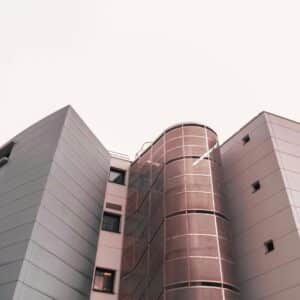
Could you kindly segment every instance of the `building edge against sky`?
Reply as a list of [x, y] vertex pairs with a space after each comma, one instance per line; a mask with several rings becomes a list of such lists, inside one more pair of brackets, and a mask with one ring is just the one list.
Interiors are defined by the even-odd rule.
[[14, 143], [10, 153], [6, 151], [2, 152], [1, 160], [6, 162], [0, 169], [0, 290], [1, 299], [79, 299], [88, 299], [90, 294], [100, 223], [107, 180], [109, 172], [110, 158], [109, 154], [71, 107], [66, 107], [49, 116], [30, 127], [12, 139]]
[[[38, 122], [18, 135], [0, 149], [0, 298], [10, 300], [88, 299], [97, 300], [178, 300], [182, 299], [235, 300], [298, 300], [300, 291], [300, 240], [299, 236], [300, 202], [300, 123], [265, 112], [259, 114], [196, 166], [191, 164], [216, 143], [216, 134], [207, 127], [193, 122], [170, 127], [132, 163], [126, 156], [109, 153], [88, 128], [72, 108], [68, 106]], [[126, 282], [131, 275], [133, 280]]]

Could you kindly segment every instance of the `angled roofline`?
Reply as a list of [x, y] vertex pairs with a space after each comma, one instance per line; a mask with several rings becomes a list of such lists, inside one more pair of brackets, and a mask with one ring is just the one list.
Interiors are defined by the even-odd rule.
[[270, 115], [284, 120], [292, 122], [298, 124], [300, 124], [300, 122], [298, 122], [296, 121], [283, 116], [273, 113], [264, 110], [262, 111], [252, 118], [237, 131], [224, 141], [220, 146], [221, 147], [225, 144], [235, 136], [239, 133], [247, 126], [256, 119], [262, 115]]

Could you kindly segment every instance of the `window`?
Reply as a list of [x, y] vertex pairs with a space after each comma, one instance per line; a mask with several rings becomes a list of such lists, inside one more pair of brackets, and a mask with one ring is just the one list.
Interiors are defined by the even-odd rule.
[[110, 169], [109, 180], [110, 182], [119, 184], [124, 185], [125, 185], [125, 178], [126, 172], [123, 170], [112, 167]]
[[270, 240], [264, 243], [266, 252], [265, 253], [267, 254], [271, 252], [275, 249], [273, 240]]
[[101, 268], [97, 268], [96, 267], [93, 290], [109, 293], [113, 293], [114, 286], [115, 272], [115, 271], [107, 269]]
[[260, 182], [259, 181], [255, 181], [252, 185], [252, 193], [254, 193], [258, 191], [261, 187]]
[[105, 211], [103, 215], [102, 230], [113, 232], [120, 233], [120, 221], [121, 217], [120, 215], [106, 212]]
[[247, 135], [242, 138], [242, 140], [244, 145], [248, 143], [249, 141], [250, 143], [250, 137], [248, 133]]
[[14, 144], [14, 142], [11, 142], [7, 144], [0, 149], [0, 169], [3, 166], [7, 163], [13, 148]]

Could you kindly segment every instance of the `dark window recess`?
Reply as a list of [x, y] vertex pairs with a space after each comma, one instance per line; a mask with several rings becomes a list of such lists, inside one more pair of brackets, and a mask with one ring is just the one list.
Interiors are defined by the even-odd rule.
[[111, 167], [110, 169], [109, 180], [110, 182], [119, 184], [124, 185], [125, 185], [125, 178], [126, 172], [123, 170]]
[[255, 181], [252, 185], [252, 193], [254, 193], [258, 191], [259, 189], [260, 191], [261, 185], [259, 181]]
[[102, 268], [96, 268], [94, 282], [93, 288], [95, 291], [99, 291], [109, 293], [113, 293], [114, 286], [115, 272], [115, 271]]
[[248, 133], [247, 135], [242, 138], [242, 141], [244, 145], [248, 143], [249, 141], [250, 143], [250, 137]]
[[122, 210], [122, 206], [114, 203], [107, 202], [106, 204], [106, 208], [112, 209], [120, 211]]
[[4, 166], [7, 163], [13, 148], [13, 147], [15, 143], [13, 142], [11, 142], [7, 144], [0, 149], [0, 167]]
[[270, 240], [264, 243], [266, 252], [265, 252], [266, 254], [273, 251], [275, 248], [273, 240]]
[[120, 233], [120, 222], [121, 216], [116, 214], [106, 212], [105, 211], [103, 215], [102, 230], [113, 232]]

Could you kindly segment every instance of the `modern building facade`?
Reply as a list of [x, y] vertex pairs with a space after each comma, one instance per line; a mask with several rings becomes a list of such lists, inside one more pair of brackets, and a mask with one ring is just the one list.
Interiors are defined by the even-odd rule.
[[121, 263], [123, 250], [123, 240], [125, 219], [127, 192], [130, 162], [127, 156], [116, 153], [111, 153], [111, 161], [110, 174], [106, 189], [104, 204], [102, 223], [99, 237], [97, 253], [95, 262], [94, 279], [91, 294], [91, 300], [119, 300], [119, 291], [121, 268]]
[[238, 284], [241, 290], [241, 300], [256, 300], [260, 299], [273, 300], [295, 300], [300, 298], [300, 241], [299, 234], [300, 146], [300, 124], [272, 114], [263, 112], [252, 120], [221, 146], [221, 152], [224, 173], [223, 184], [229, 209], [232, 228]]
[[298, 300], [300, 293], [300, 239], [299, 235], [300, 157], [300, 123], [265, 112], [259, 114], [220, 146], [216, 133], [207, 126], [197, 123], [181, 123], [164, 130], [160, 136], [132, 162], [126, 156], [107, 151], [72, 108], [68, 106], [40, 121], [15, 137], [0, 149], [0, 300], [179, 300]]
[[174, 126], [168, 129], [143, 153], [132, 163], [128, 191], [128, 200], [124, 240], [124, 248], [121, 283], [120, 300], [165, 299], [169, 300], [192, 299], [237, 299], [236, 294], [238, 290], [233, 274], [234, 268], [231, 252], [230, 231], [229, 222], [223, 204], [221, 185], [221, 169], [219, 152], [215, 150], [212, 155], [200, 161], [197, 165], [193, 165], [198, 159], [217, 143], [216, 133], [209, 128], [199, 124], [189, 123]]
[[5, 146], [0, 151], [2, 166], [0, 170], [0, 299], [7, 300], [13, 299], [32, 300], [39, 299], [44, 300], [57, 299], [72, 300], [76, 299], [84, 300], [89, 299], [102, 211], [110, 163], [110, 155], [73, 110], [72, 108], [66, 107], [29, 128], [14, 138]]

